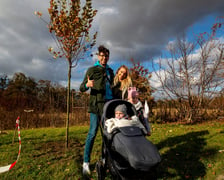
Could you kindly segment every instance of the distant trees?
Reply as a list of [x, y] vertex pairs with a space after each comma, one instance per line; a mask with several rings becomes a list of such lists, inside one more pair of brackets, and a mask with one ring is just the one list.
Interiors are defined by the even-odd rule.
[[37, 82], [36, 82], [34, 78], [28, 77], [25, 74], [21, 73], [15, 73], [12, 78], [13, 79], [8, 79], [7, 87], [3, 88], [5, 90], [0, 92], [1, 97], [0, 106], [5, 108], [6, 110], [10, 111], [19, 110], [17, 109], [23, 110], [28, 108], [29, 109], [35, 109], [35, 111], [44, 112], [45, 110], [45, 112], [50, 109], [50, 107], [56, 108], [60, 110], [65, 111], [66, 103], [66, 89], [57, 85], [53, 84], [49, 81], [41, 80]]
[[12, 110], [18, 107], [32, 107], [36, 105], [34, 104], [37, 96], [37, 89], [36, 87], [37, 85], [34, 79], [27, 77], [22, 73], [15, 73], [12, 79], [12, 80], [9, 81], [8, 86], [4, 91], [3, 94], [4, 98], [4, 102], [5, 106], [8, 106], [9, 110]]
[[[220, 17], [218, 17], [217, 20], [217, 22], [213, 25], [212, 30], [214, 36], [215, 36], [218, 30], [222, 29], [222, 33], [223, 32], [224, 20], [224, 16]], [[219, 77], [224, 78], [224, 58], [223, 58], [220, 66], [219, 67]], [[224, 87], [222, 87], [222, 94], [224, 91]], [[222, 48], [224, 48], [223, 46]]]
[[1, 75], [0, 76], [0, 90], [4, 91], [3, 90], [8, 86], [9, 79], [7, 75], [5, 74]]
[[7, 75], [6, 74], [2, 74], [1, 76], [0, 74], [0, 105], [3, 101], [2, 95], [4, 91], [7, 87], [9, 82], [9, 79]]
[[52, 84], [52, 82], [48, 80], [39, 80], [38, 83], [38, 99], [42, 101], [39, 104], [41, 109], [42, 108], [43, 110], [50, 109], [48, 110], [57, 109], [57, 111], [65, 112], [66, 106], [66, 95], [67, 89], [57, 84]]
[[142, 101], [147, 100], [148, 103], [151, 107], [153, 103], [154, 102], [154, 98], [152, 97], [152, 93], [153, 91], [151, 86], [150, 85], [149, 81], [151, 77], [151, 74], [147, 68], [145, 67], [139, 62], [136, 63], [134, 59], [131, 59], [132, 65], [132, 66], [130, 69], [130, 75], [132, 79], [133, 85], [134, 86], [138, 89], [140, 93], [139, 98]]
[[[37, 81], [33, 78], [29, 77], [22, 73], [15, 73], [11, 79], [7, 78], [7, 86], [5, 86], [4, 90], [0, 90], [0, 128], [7, 128], [14, 127], [14, 116], [21, 116], [21, 122], [26, 124], [26, 127], [40, 127], [64, 125], [65, 124], [62, 118], [66, 112], [67, 104], [66, 94], [68, 89], [57, 84], [47, 80], [41, 80]], [[82, 109], [82, 115], [85, 109], [87, 109], [88, 98], [88, 94], [84, 93], [77, 92], [74, 90], [72, 90], [73, 94], [72, 99], [70, 106], [71, 108], [75, 109], [77, 106]], [[3, 79], [8, 76], [5, 74]], [[82, 121], [85, 122], [83, 115]], [[33, 112], [31, 113], [25, 114], [28, 112]], [[75, 124], [73, 117], [73, 124]], [[77, 114], [80, 112], [76, 112], [76, 116]], [[21, 126], [24, 127], [24, 124]], [[35, 126], [32, 125], [35, 124]]]
[[214, 33], [202, 33], [197, 37], [195, 41], [189, 42], [184, 36], [169, 44], [168, 47], [169, 57], [165, 58], [161, 58], [156, 62], [154, 61], [153, 65], [156, 76], [161, 85], [161, 89], [160, 89], [167, 99], [171, 100], [173, 102], [173, 106], [177, 111], [177, 118], [189, 122], [195, 122], [198, 118], [202, 118], [210, 104], [212, 99], [219, 93], [223, 86], [223, 78], [219, 78], [218, 74], [221, 63], [222, 64], [224, 56], [224, 46], [223, 42], [219, 40], [214, 38]]

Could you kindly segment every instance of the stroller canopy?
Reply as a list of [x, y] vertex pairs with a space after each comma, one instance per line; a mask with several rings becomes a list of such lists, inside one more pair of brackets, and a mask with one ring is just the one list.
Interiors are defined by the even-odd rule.
[[103, 123], [105, 119], [113, 118], [115, 116], [115, 112], [114, 112], [116, 107], [121, 104], [125, 104], [127, 107], [127, 113], [130, 117], [137, 114], [136, 111], [135, 107], [129, 102], [124, 100], [118, 99], [114, 99], [116, 100], [107, 101], [109, 102], [105, 103], [103, 110], [102, 119]]

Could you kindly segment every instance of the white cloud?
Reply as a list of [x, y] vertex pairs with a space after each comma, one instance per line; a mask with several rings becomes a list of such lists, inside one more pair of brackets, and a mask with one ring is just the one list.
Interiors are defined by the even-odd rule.
[[100, 8], [99, 12], [100, 16], [103, 15], [117, 15], [118, 14], [118, 10], [112, 7], [110, 7], [102, 8], [104, 7]]
[[[173, 63], [174, 70], [180, 79], [181, 77], [186, 79], [186, 77], [182, 71], [181, 73], [178, 71], [179, 67], [179, 63], [184, 61], [180, 58], [175, 59], [167, 58], [158, 58], [154, 60], [154, 64], [155, 70], [152, 74], [152, 78], [150, 80], [150, 84], [159, 91], [154, 92], [154, 96], [157, 98], [167, 97], [166, 96], [165, 94], [161, 95], [162, 86], [161, 81], [162, 80], [163, 84], [166, 77], [169, 83], [169, 79], [173, 79], [172, 78], [169, 73], [165, 72], [168, 70], [171, 71], [167, 63], [168, 62], [172, 64]], [[201, 65], [196, 63], [201, 63], [203, 62], [199, 60], [202, 58], [202, 52], [201, 48], [197, 47], [193, 53], [189, 55], [188, 59], [189, 67], [188, 74], [189, 72], [190, 86], [192, 86], [193, 91], [197, 92], [198, 88], [197, 85], [199, 85], [201, 80], [201, 74], [200, 70], [196, 69], [193, 69], [197, 66], [201, 67], [199, 66]], [[205, 50], [203, 53], [204, 56], [209, 55], [207, 60], [206, 61], [206, 70], [205, 74], [209, 75], [210, 72], [208, 70], [209, 68], [213, 68], [215, 61], [214, 61], [220, 52], [217, 48], [214, 48], [209, 54], [205, 54]], [[209, 46], [210, 48], [212, 43], [213, 44], [221, 43], [223, 45], [223, 36], [215, 40], [207, 42], [207, 51]], [[223, 83], [223, 79], [217, 78], [216, 80], [214, 77], [214, 81], [211, 85], [217, 86], [218, 84]], [[178, 87], [180, 91], [184, 91], [181, 93], [185, 94], [185, 89], [182, 87]], [[161, 65], [162, 69], [159, 69], [159, 63], [161, 63]], [[170, 42], [169, 41], [168, 46], [174, 42]], [[205, 79], [206, 75], [202, 77]], [[183, 83], [179, 84], [183, 86]], [[202, 47], [206, 46], [204, 44]], [[159, 77], [156, 75], [157, 73]]]

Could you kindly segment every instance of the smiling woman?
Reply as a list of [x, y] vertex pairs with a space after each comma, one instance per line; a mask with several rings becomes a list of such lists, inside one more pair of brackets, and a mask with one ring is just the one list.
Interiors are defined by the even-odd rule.
[[115, 76], [113, 85], [112, 89], [114, 98], [117, 99], [126, 99], [128, 94], [128, 87], [132, 86], [132, 82], [129, 72], [128, 68], [124, 65], [123, 65], [119, 67], [117, 71]]

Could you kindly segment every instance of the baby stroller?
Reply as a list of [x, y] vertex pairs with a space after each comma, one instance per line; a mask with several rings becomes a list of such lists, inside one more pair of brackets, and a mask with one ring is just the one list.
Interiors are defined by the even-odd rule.
[[102, 158], [96, 163], [96, 167], [98, 180], [101, 180], [105, 178], [106, 171], [108, 168], [113, 180], [128, 180], [135, 179], [133, 180], [144, 179], [156, 179], [156, 166], [160, 163], [161, 159], [159, 152], [155, 146], [147, 139], [143, 133], [140, 128], [131, 126], [121, 127], [109, 134], [104, 126], [106, 120], [115, 116], [114, 111], [117, 105], [124, 104], [127, 106], [127, 113], [130, 117], [137, 114], [135, 108], [132, 104], [127, 101], [116, 99], [106, 103], [104, 106], [100, 126], [103, 141], [102, 152]]

